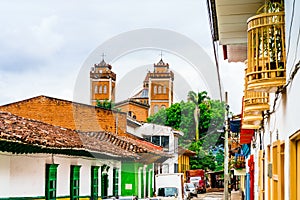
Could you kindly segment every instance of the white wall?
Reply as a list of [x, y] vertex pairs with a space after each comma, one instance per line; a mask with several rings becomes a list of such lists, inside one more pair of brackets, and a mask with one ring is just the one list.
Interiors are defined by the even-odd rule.
[[[285, 142], [285, 199], [289, 199], [289, 187], [290, 189], [289, 178], [290, 171], [289, 164], [289, 137], [295, 133], [296, 131], [300, 130], [300, 125], [299, 121], [300, 115], [300, 69], [293, 80], [287, 88], [286, 93], [282, 95], [276, 103], [276, 112], [272, 114], [269, 121], [265, 124], [266, 129], [264, 137], [264, 141], [265, 149], [269, 143], [270, 144], [278, 139], [286, 141]], [[297, 0], [285, 1], [285, 2], [286, 38], [287, 66], [286, 75], [288, 80], [293, 69], [296, 64], [300, 59], [300, 44], [297, 44], [297, 40], [299, 35], [300, 25], [300, 2]], [[265, 174], [266, 178], [265, 177], [266, 195], [267, 197], [267, 168], [266, 166]], [[270, 101], [271, 109], [273, 108], [274, 94], [272, 94]], [[295, 3], [294, 12], [294, 16], [292, 16], [293, 2]], [[265, 158], [267, 161], [267, 153]]]
[[[121, 168], [121, 164], [120, 161], [107, 160], [103, 160], [91, 158], [86, 158], [74, 157], [63, 155], [37, 154], [19, 154], [17, 155], [9, 153], [0, 152], [0, 198], [11, 197], [37, 197], [45, 195], [45, 168], [46, 164], [52, 164], [50, 163], [58, 164], [57, 173], [57, 196], [70, 196], [70, 165], [81, 165], [80, 174], [80, 195], [85, 196], [90, 195], [91, 173], [91, 165], [100, 166], [105, 164], [110, 166], [109, 173], [109, 183], [108, 194], [112, 196], [113, 180], [113, 167]], [[99, 171], [99, 196], [101, 192], [101, 179], [100, 168]]]
[[10, 193], [10, 159], [10, 155], [6, 153], [0, 152], [0, 189], [0, 197], [9, 197]]
[[45, 178], [45, 161], [48, 156], [44, 155], [38, 156], [23, 155], [21, 156], [11, 156], [10, 161], [10, 191], [11, 197], [18, 197], [22, 196], [25, 197], [44, 196]]

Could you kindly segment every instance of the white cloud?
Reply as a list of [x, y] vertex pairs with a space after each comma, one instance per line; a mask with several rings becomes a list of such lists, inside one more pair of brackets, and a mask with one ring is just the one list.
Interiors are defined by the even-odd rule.
[[36, 26], [31, 27], [30, 30], [31, 32], [29, 33], [31, 37], [29, 41], [33, 43], [31, 45], [27, 44], [26, 43], [29, 52], [36, 55], [40, 55], [43, 57], [49, 57], [59, 51], [62, 46], [64, 42], [64, 37], [59, 33], [58, 32], [58, 28], [59, 18], [56, 16], [49, 16], [49, 17], [42, 19], [40, 23]]
[[8, 51], [13, 55], [15, 51], [26, 55], [32, 57], [36, 57], [40, 59], [44, 59], [51, 58], [51, 56], [59, 51], [63, 44], [64, 39], [62, 35], [58, 33], [58, 16], [50, 16], [40, 20], [39, 24], [30, 26], [25, 28], [21, 26], [17, 26], [13, 28], [8, 29], [0, 35], [1, 42], [5, 44], [6, 51]]
[[[2, 93], [0, 97], [0, 104], [15, 101], [36, 95], [44, 94], [62, 98], [69, 99], [74, 88], [74, 83], [81, 65], [93, 50], [107, 40], [121, 33], [142, 28], [155, 28], [172, 30], [188, 37], [200, 45], [212, 57], [210, 34], [205, 1], [193, 0], [188, 1], [182, 0], [155, 0], [151, 1], [129, 0], [116, 0], [112, 1], [100, 0], [91, 0], [87, 2], [83, 0], [69, 1], [50, 0], [38, 1], [30, 0], [26, 1], [9, 0], [11, 1], [0, 1], [0, 89]], [[224, 70], [222, 73], [223, 81], [229, 79], [230, 83], [224, 83], [225, 90], [229, 90], [233, 85], [242, 92], [243, 86], [232, 84], [232, 78], [227, 78], [228, 71]], [[197, 82], [196, 78], [181, 69], [182, 76], [191, 76], [190, 82]], [[152, 63], [157, 61], [157, 54], [147, 59]], [[15, 79], [22, 84], [16, 85]], [[230, 98], [234, 95], [234, 91], [230, 93]], [[240, 97], [238, 93], [238, 101], [240, 105]], [[131, 66], [124, 62], [124, 66]], [[140, 63], [149, 63], [147, 60]], [[232, 72], [240, 75], [240, 72]], [[241, 69], [237, 66], [237, 71]]]

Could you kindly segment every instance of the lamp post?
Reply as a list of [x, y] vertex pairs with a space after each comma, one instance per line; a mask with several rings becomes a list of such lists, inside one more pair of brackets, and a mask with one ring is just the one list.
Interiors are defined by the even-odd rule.
[[229, 127], [228, 118], [229, 114], [229, 110], [228, 99], [227, 92], [225, 92], [225, 104], [226, 108], [225, 113], [225, 133], [224, 156], [225, 157], [224, 160], [224, 200], [228, 200], [229, 199], [228, 188], [229, 179], [228, 168], [228, 162], [229, 158], [228, 153], [228, 141]]

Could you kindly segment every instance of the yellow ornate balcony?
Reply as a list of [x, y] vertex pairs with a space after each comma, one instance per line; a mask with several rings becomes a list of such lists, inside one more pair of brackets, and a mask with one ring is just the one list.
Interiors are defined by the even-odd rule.
[[259, 129], [261, 127], [261, 123], [263, 119], [262, 114], [260, 113], [245, 113], [244, 111], [243, 116], [242, 129]]
[[[256, 129], [260, 128], [261, 123], [263, 119], [262, 115], [262, 111], [269, 110], [270, 106], [269, 105], [269, 94], [265, 92], [261, 92], [251, 91], [248, 90], [248, 78], [249, 77], [245, 76], [245, 87], [244, 91], [243, 108], [243, 119], [242, 128], [245, 129]], [[245, 61], [246, 68], [245, 69], [245, 73], [247, 76], [248, 63], [249, 62]]]
[[264, 92], [275, 92], [279, 86], [283, 86], [286, 82], [286, 69], [285, 40], [285, 31], [284, 12], [276, 12], [272, 13], [265, 13], [254, 16], [248, 19], [248, 68], [246, 72], [246, 76], [248, 81], [248, 90]]
[[245, 92], [244, 99], [245, 106], [244, 108], [244, 112], [248, 113], [250, 112], [255, 113], [257, 114], [262, 112], [263, 111], [268, 110], [270, 109], [269, 100], [269, 94], [264, 92], [255, 92], [246, 90]]
[[243, 123], [242, 125], [242, 129], [258, 129], [262, 126], [260, 125], [256, 125]]

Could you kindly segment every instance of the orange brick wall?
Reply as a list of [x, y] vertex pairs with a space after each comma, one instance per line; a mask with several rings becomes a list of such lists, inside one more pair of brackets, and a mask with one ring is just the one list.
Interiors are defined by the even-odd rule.
[[50, 124], [59, 126], [71, 129], [85, 131], [95, 131], [104, 130], [112, 133], [116, 133], [116, 115], [118, 118], [118, 134], [122, 134], [126, 133], [126, 113], [117, 112], [100, 108], [95, 108], [95, 107], [83, 104], [73, 103], [69, 101], [62, 100], [41, 96], [11, 104], [0, 106], [0, 110], [7, 111], [19, 116], [45, 122]]
[[132, 116], [135, 115], [136, 115], [136, 120], [140, 121], [144, 121], [144, 123], [147, 119], [148, 115], [148, 109], [145, 108], [134, 104], [128, 103], [117, 107], [117, 108], [121, 109], [122, 112], [126, 112], [126, 113], [130, 111], [134, 112], [133, 113]]
[[161, 108], [162, 109], [163, 104], [165, 107], [166, 108], [170, 107], [169, 102], [151, 102], [151, 108], [150, 113], [151, 115], [154, 114], [154, 109], [155, 105], [158, 105], [160, 111]]

